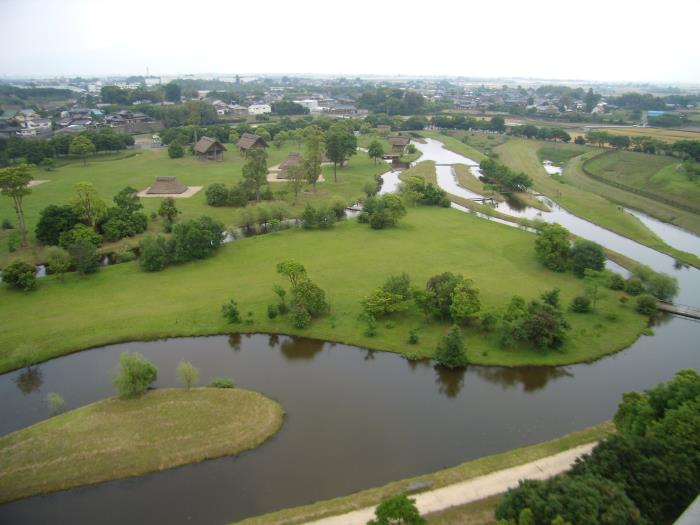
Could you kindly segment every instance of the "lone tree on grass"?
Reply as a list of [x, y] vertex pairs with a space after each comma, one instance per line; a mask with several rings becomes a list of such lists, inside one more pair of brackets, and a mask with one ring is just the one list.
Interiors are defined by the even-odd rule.
[[585, 271], [588, 269], [596, 271], [601, 271], [604, 267], [606, 258], [602, 246], [592, 241], [584, 239], [577, 239], [569, 252], [569, 258], [573, 272], [579, 277], [584, 277]]
[[83, 135], [78, 135], [72, 139], [69, 148], [69, 154], [80, 157], [84, 160], [84, 165], [87, 165], [87, 155], [95, 153], [96, 149], [95, 144], [87, 137]]
[[337, 182], [337, 166], [339, 163], [342, 167], [346, 160], [352, 155], [356, 154], [357, 146], [357, 141], [354, 133], [347, 128], [344, 124], [340, 123], [333, 125], [326, 134], [325, 148], [327, 157], [334, 164], [334, 182]]
[[374, 164], [376, 165], [378, 159], [382, 158], [385, 153], [381, 143], [375, 140], [370, 143], [368, 147], [368, 156], [374, 160]]
[[307, 129], [305, 138], [306, 140], [303, 167], [307, 180], [312, 185], [314, 193], [316, 191], [316, 185], [321, 173], [321, 166], [323, 158], [324, 138], [323, 132], [319, 127], [314, 126]]
[[385, 499], [379, 504], [375, 510], [375, 519], [369, 521], [366, 525], [424, 525], [427, 523], [425, 519], [421, 517], [415, 505], [415, 499], [409, 499], [405, 494], [399, 494]]
[[166, 232], [171, 231], [173, 223], [175, 222], [177, 215], [181, 213], [176, 207], [175, 200], [171, 197], [167, 197], [162, 201], [158, 210], [158, 214], [163, 220], [165, 224], [165, 228]]
[[541, 227], [535, 242], [535, 253], [537, 260], [541, 262], [544, 266], [551, 270], [559, 272], [564, 272], [568, 267], [568, 261], [570, 250], [569, 231], [565, 228], [557, 224], [546, 224]]
[[256, 195], [256, 201], [260, 202], [260, 188], [266, 181], [268, 171], [267, 162], [267, 155], [264, 149], [260, 148], [253, 148], [246, 154], [247, 160], [242, 170], [244, 180], [249, 182], [255, 189]]
[[464, 351], [464, 344], [461, 332], [458, 326], [455, 325], [439, 344], [436, 353], [436, 358], [442, 365], [452, 369], [466, 366], [468, 363], [466, 355]]
[[155, 365], [147, 360], [139, 353], [124, 352], [120, 355], [119, 362], [120, 370], [113, 380], [114, 384], [122, 398], [133, 398], [141, 396], [157, 378], [158, 371]]
[[24, 216], [23, 205], [23, 198], [31, 192], [29, 184], [33, 179], [26, 164], [21, 164], [17, 166], [5, 168], [0, 170], [0, 194], [10, 197], [12, 199], [14, 208], [16, 213], [23, 246], [27, 246], [27, 230]]
[[178, 379], [188, 390], [193, 386], [197, 384], [199, 380], [199, 372], [197, 368], [190, 362], [185, 361], [181, 361], [177, 366], [176, 371]]

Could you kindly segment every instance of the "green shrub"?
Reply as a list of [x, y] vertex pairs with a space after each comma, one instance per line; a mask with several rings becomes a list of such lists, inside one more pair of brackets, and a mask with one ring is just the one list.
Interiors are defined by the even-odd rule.
[[158, 371], [156, 367], [139, 353], [124, 352], [120, 354], [119, 363], [120, 370], [113, 380], [121, 398], [133, 398], [142, 395], [157, 378]]
[[275, 319], [279, 314], [279, 309], [278, 305], [274, 304], [269, 304], [267, 308], [267, 314], [269, 319]]
[[241, 321], [240, 316], [240, 312], [238, 308], [237, 304], [232, 298], [229, 302], [225, 303], [222, 307], [222, 313], [225, 319], [231, 324], [235, 323], [239, 323]]
[[408, 344], [412, 344], [414, 345], [418, 343], [419, 339], [416, 328], [409, 331]]
[[36, 268], [32, 265], [24, 261], [19, 260], [14, 262], [3, 269], [2, 274], [2, 281], [9, 286], [16, 289], [27, 291], [32, 290], [36, 288]]
[[576, 296], [571, 303], [570, 308], [573, 312], [580, 313], [587, 313], [591, 311], [591, 303], [590, 299], [586, 296]]
[[644, 315], [651, 316], [655, 315], [657, 311], [657, 305], [658, 301], [655, 297], [649, 294], [643, 294], [638, 296], [636, 300], [635, 310], [639, 313]]
[[640, 278], [635, 277], [631, 277], [633, 278], [628, 279], [625, 286], [625, 291], [632, 296], [636, 296], [644, 292], [644, 288], [643, 284]]
[[610, 276], [609, 284], [609, 288], [613, 290], [618, 290], [620, 291], [625, 289], [625, 281], [623, 277], [613, 272]]
[[232, 389], [236, 387], [234, 381], [229, 378], [225, 378], [221, 377], [222, 378], [215, 378], [209, 383], [209, 387], [216, 388], [224, 388]]
[[451, 329], [449, 333], [445, 336], [439, 344], [436, 353], [436, 358], [442, 365], [452, 369], [466, 366], [468, 362], [464, 349], [464, 344], [461, 332], [458, 326], [454, 325]]
[[140, 241], [139, 246], [139, 264], [144, 271], [150, 272], [161, 271], [170, 263], [170, 257], [168, 244], [165, 238], [159, 235], [155, 237], [149, 235]]
[[2, 221], [2, 229], [5, 230], [13, 229], [13, 227], [12, 223], [9, 219], [5, 218]]
[[21, 236], [17, 231], [13, 231], [8, 238], [8, 251], [11, 253], [15, 253], [21, 244]]
[[302, 329], [306, 328], [310, 325], [311, 321], [311, 315], [307, 309], [303, 305], [297, 304], [293, 304], [291, 311], [291, 317], [292, 323], [295, 328]]

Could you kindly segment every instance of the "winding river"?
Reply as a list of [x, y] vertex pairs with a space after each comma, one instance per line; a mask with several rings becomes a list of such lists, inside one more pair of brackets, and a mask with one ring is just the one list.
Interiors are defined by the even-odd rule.
[[[223, 524], [249, 516], [345, 494], [398, 479], [451, 466], [467, 460], [546, 440], [611, 418], [623, 392], [648, 388], [685, 368], [700, 368], [700, 323], [676, 317], [665, 317], [657, 324], [654, 337], [643, 337], [627, 350], [593, 363], [562, 367], [469, 367], [463, 372], [449, 372], [426, 361], [414, 363], [392, 354], [312, 340], [268, 335], [183, 338], [112, 345], [54, 359], [29, 371], [17, 371], [0, 376], [0, 435], [21, 428], [47, 417], [43, 399], [49, 391], [62, 393], [69, 409], [112, 395], [111, 378], [122, 350], [139, 351], [160, 368], [158, 387], [175, 386], [175, 367], [180, 360], [190, 360], [200, 369], [202, 384], [217, 376], [230, 376], [242, 387], [258, 390], [282, 402], [288, 415], [281, 431], [260, 448], [236, 457], [221, 458], [127, 480], [110, 482], [23, 500], [0, 506], [0, 523], [111, 523], [118, 524], [189, 523]], [[593, 225], [559, 209], [549, 219], [563, 218], [588, 232], [587, 236], [618, 251], [634, 250], [633, 258], [680, 278], [684, 303], [698, 305], [699, 271], [675, 267], [671, 258], [629, 241]], [[439, 164], [466, 163], [463, 156], [448, 163], [437, 140], [418, 145], [426, 158], [439, 157]], [[440, 166], [439, 181], [452, 176], [449, 166]]]

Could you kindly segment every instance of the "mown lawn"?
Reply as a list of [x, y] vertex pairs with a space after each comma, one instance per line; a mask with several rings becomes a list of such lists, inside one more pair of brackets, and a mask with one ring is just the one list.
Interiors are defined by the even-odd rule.
[[[430, 474], [393, 482], [383, 486], [361, 491], [357, 493], [329, 500], [321, 501], [308, 505], [287, 509], [239, 521], [236, 525], [296, 525], [330, 516], [342, 514], [377, 504], [384, 498], [403, 492], [414, 482], [431, 482], [428, 490], [435, 489], [533, 461], [568, 450], [575, 447], [603, 439], [613, 431], [612, 423], [606, 422], [599, 425], [566, 435], [560, 438], [530, 446], [511, 450], [502, 454], [487, 456]], [[426, 516], [430, 524], [490, 525], [493, 521], [492, 513], [501, 496], [495, 496], [484, 500]], [[471, 519], [471, 521], [459, 521], [463, 517]]]
[[526, 172], [534, 180], [534, 189], [548, 196], [572, 213], [612, 231], [652, 248], [670, 255], [690, 264], [699, 264], [698, 257], [675, 249], [667, 245], [636, 218], [603, 196], [582, 189], [566, 182], [566, 168], [563, 177], [563, 184], [553, 179], [546, 173], [536, 153], [543, 146], [552, 147], [551, 143], [522, 139], [513, 139], [496, 148], [500, 161], [513, 169]]
[[[552, 273], [536, 262], [533, 253], [534, 235], [450, 209], [420, 207], [412, 208], [398, 227], [377, 231], [355, 221], [346, 221], [327, 231], [292, 230], [243, 239], [224, 246], [209, 260], [170, 267], [159, 273], [144, 273], [135, 262], [116, 265], [86, 277], [68, 275], [63, 283], [52, 276], [41, 280], [36, 292], [21, 292], [2, 287], [0, 291], [0, 372], [22, 366], [22, 355], [34, 349], [42, 360], [106, 343], [173, 336], [200, 335], [242, 331], [298, 334], [422, 357], [430, 357], [450, 325], [426, 321], [415, 307], [379, 324], [376, 337], [364, 336], [366, 324], [358, 318], [361, 312], [360, 301], [392, 274], [407, 272], [417, 286], [424, 286], [429, 277], [445, 271], [459, 272], [474, 280], [480, 290], [483, 309], [500, 308], [516, 293], [531, 300], [550, 288], [560, 287], [564, 306], [585, 290], [582, 281], [567, 273]], [[561, 351], [543, 352], [528, 348], [501, 349], [495, 336], [471, 327], [464, 328], [468, 358], [474, 363], [510, 365], [574, 363], [593, 359], [629, 346], [644, 328], [646, 319], [618, 303], [618, 293], [610, 292], [599, 304], [598, 312], [590, 315], [566, 314], [572, 325], [569, 341]], [[287, 284], [276, 272], [277, 262], [292, 258], [305, 264], [310, 277], [326, 291], [332, 312], [305, 330], [294, 329], [288, 318], [267, 319], [267, 305], [274, 302], [273, 284]], [[221, 305], [234, 297], [245, 319], [251, 311], [252, 324], [227, 325], [221, 315]], [[419, 344], [407, 344], [408, 332], [418, 328]]]
[[[181, 213], [178, 220], [186, 220], [206, 214], [221, 221], [228, 227], [236, 227], [241, 209], [228, 207], [215, 208], [206, 204], [205, 187], [213, 183], [235, 184], [242, 179], [242, 168], [245, 161], [232, 144], [228, 146], [223, 162], [198, 160], [190, 156], [180, 159], [168, 159], [166, 148], [135, 150], [114, 155], [99, 156], [89, 159], [87, 167], [80, 161], [68, 163], [51, 172], [33, 168], [32, 174], [35, 179], [51, 181], [31, 188], [31, 194], [23, 199], [31, 246], [13, 253], [8, 252], [7, 240], [11, 230], [0, 230], [0, 267], [18, 258], [43, 263], [43, 247], [34, 240], [34, 230], [41, 211], [50, 204], [69, 204], [74, 196], [74, 185], [78, 182], [90, 182], [95, 185], [102, 199], [111, 207], [114, 195], [128, 185], [141, 191], [151, 185], [157, 176], [176, 176], [179, 181], [188, 186], [205, 186], [202, 190], [190, 198], [176, 199], [176, 204]], [[327, 200], [337, 195], [350, 204], [362, 196], [364, 183], [390, 168], [384, 163], [375, 164], [364, 152], [357, 152], [346, 165], [337, 171], [338, 182], [334, 182], [332, 165], [323, 167], [325, 182], [318, 182], [316, 194], [307, 185], [292, 212], [298, 215], [305, 202]], [[269, 147], [268, 152], [268, 166], [279, 164], [290, 151], [299, 151], [298, 144], [290, 141], [281, 148]], [[7, 218], [15, 225], [16, 221], [10, 198], [0, 196], [0, 220]], [[162, 198], [141, 198], [145, 213], [149, 215], [160, 206]], [[271, 183], [273, 192], [286, 191], [287, 182]], [[291, 206], [294, 196], [288, 192], [276, 196]], [[152, 221], [148, 229], [152, 232], [161, 232], [162, 224]]]
[[109, 480], [130, 477], [222, 456], [235, 454], [257, 447], [280, 429], [285, 412], [278, 403], [256, 392], [238, 389], [195, 388], [190, 390], [180, 389], [159, 389], [148, 392], [140, 398], [129, 400], [112, 398], [96, 402], [46, 420], [19, 431], [0, 437], [0, 503], [31, 496]]

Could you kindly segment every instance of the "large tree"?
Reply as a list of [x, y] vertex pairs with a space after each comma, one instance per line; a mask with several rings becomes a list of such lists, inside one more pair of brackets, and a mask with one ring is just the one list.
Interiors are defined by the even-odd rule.
[[321, 166], [323, 159], [324, 132], [316, 126], [310, 126], [305, 133], [305, 152], [303, 165], [307, 181], [313, 186], [314, 192], [316, 192], [316, 185], [321, 173]]
[[243, 168], [243, 178], [255, 188], [256, 196], [256, 201], [260, 202], [260, 188], [266, 181], [268, 171], [266, 159], [267, 159], [267, 155], [264, 149], [260, 148], [253, 148], [246, 154], [246, 162]]
[[382, 158], [385, 153], [381, 143], [375, 139], [369, 144], [368, 149], [368, 156], [373, 159], [376, 165], [378, 159]]
[[23, 208], [23, 198], [31, 192], [29, 184], [33, 179], [26, 164], [19, 164], [21, 165], [5, 168], [0, 170], [0, 194], [10, 197], [12, 199], [14, 208], [16, 213], [23, 246], [27, 246], [27, 230]]
[[49, 205], [41, 211], [39, 220], [35, 229], [36, 239], [46, 245], [58, 245], [61, 233], [70, 230], [80, 221], [74, 210], [74, 207], [70, 205]]
[[536, 257], [543, 265], [552, 270], [562, 272], [566, 270], [568, 266], [568, 260], [570, 248], [569, 233], [567, 229], [557, 224], [546, 224], [541, 227], [535, 242], [535, 251]]
[[170, 82], [164, 86], [164, 92], [166, 100], [172, 102], [180, 102], [181, 96], [181, 89], [179, 85], [173, 82]]
[[587, 269], [601, 271], [605, 266], [606, 257], [602, 246], [592, 241], [585, 239], [577, 239], [574, 243], [569, 252], [569, 259], [573, 272], [579, 277], [583, 277]]
[[94, 229], [99, 221], [106, 215], [107, 210], [106, 205], [99, 195], [93, 183], [81, 182], [74, 185], [76, 193], [73, 203], [74, 210], [80, 219], [84, 221]]
[[87, 163], [87, 155], [95, 153], [96, 149], [95, 145], [87, 136], [79, 135], [74, 137], [70, 144], [69, 151], [70, 155], [80, 156], [83, 160], [85, 166]]
[[344, 124], [339, 123], [332, 126], [326, 134], [325, 146], [327, 158], [334, 164], [334, 181], [337, 182], [337, 165], [340, 164], [342, 166], [347, 159], [352, 155], [356, 154], [357, 146], [357, 141], [353, 132], [347, 128]]

